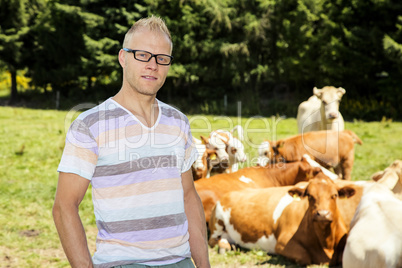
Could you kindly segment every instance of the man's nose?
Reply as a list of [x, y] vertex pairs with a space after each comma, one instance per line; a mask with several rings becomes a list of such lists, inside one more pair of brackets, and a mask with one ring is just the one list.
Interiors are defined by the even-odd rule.
[[158, 67], [158, 65], [156, 59], [156, 55], [154, 56], [152, 56], [150, 60], [147, 64], [148, 68], [157, 69]]

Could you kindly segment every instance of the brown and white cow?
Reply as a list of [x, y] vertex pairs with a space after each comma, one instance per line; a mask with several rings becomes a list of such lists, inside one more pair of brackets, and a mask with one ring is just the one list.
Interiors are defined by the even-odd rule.
[[267, 140], [265, 140], [259, 145], [258, 150], [258, 159], [257, 164], [261, 166], [264, 166], [268, 165], [273, 156], [272, 153], [270, 142]]
[[377, 173], [372, 177], [378, 181], [365, 190], [357, 209], [351, 224], [351, 229], [348, 237], [343, 256], [343, 268], [374, 268], [378, 267], [397, 268], [402, 267], [402, 160], [396, 160], [390, 167], [386, 168], [383, 172]]
[[207, 149], [205, 144], [203, 144], [201, 140], [198, 139], [193, 137], [193, 141], [197, 150], [198, 153], [198, 157], [192, 166], [193, 180], [197, 180], [201, 178], [209, 178], [210, 176], [210, 168], [212, 164], [211, 162], [216, 156], [216, 152], [215, 150]]
[[321, 89], [314, 87], [313, 94], [308, 100], [301, 103], [298, 108], [297, 119], [299, 133], [303, 133], [312, 131], [327, 130], [333, 130], [340, 131], [344, 130], [344, 121], [339, 109], [340, 102], [342, 97], [346, 91], [342, 87], [336, 88], [331, 86], [327, 86]]
[[[237, 171], [239, 163], [244, 163], [247, 159], [244, 146], [242, 142], [244, 138], [243, 129], [240, 125], [236, 125], [231, 131], [223, 130], [215, 130], [210, 133], [209, 137], [199, 136], [208, 149], [215, 150], [217, 158], [217, 164], [211, 165], [211, 169], [210, 172], [218, 173], [222, 173], [224, 172], [229, 173]], [[237, 131], [238, 135], [238, 139], [233, 135], [234, 131]]]
[[271, 160], [275, 162], [282, 161], [290, 162], [295, 161], [300, 161], [303, 155], [306, 154], [310, 155], [313, 159], [326, 168], [333, 168], [336, 174], [340, 176], [343, 179], [350, 180], [354, 161], [354, 143], [362, 144], [363, 143], [353, 131], [345, 130], [341, 132], [333, 131], [315, 131], [302, 134], [276, 141], [270, 141], [273, 158]]
[[319, 178], [313, 178], [305, 185], [266, 188], [262, 189], [249, 189], [228, 193], [218, 201], [211, 215], [209, 224], [210, 232], [209, 246], [213, 247], [225, 239], [244, 248], [253, 249], [258, 248], [272, 254], [280, 254], [302, 265], [317, 264], [327, 264], [334, 265], [340, 263], [347, 232], [347, 228], [338, 207], [338, 198], [343, 197], [352, 197], [356, 191], [353, 186], [338, 187], [334, 182], [321, 174]]
[[293, 185], [302, 181], [306, 181], [323, 171], [318, 167], [312, 167], [310, 163], [303, 157], [303, 160], [292, 163], [280, 163], [276, 164], [271, 167], [260, 167], [262, 166], [243, 168], [236, 172], [227, 174], [225, 173], [215, 175], [209, 178], [203, 178], [195, 181], [195, 187], [201, 199], [203, 204], [206, 221], [208, 224], [212, 209], [220, 198], [225, 194], [229, 192], [249, 188], [261, 188], [278, 186]]

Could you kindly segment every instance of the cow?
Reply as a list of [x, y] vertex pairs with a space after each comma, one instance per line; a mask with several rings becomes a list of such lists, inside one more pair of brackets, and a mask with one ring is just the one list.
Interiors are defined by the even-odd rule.
[[401, 175], [400, 175], [402, 171], [402, 161], [400, 160], [395, 160], [390, 166], [385, 169], [385, 170], [374, 173], [371, 178], [374, 181], [379, 182], [384, 185], [388, 187], [397, 197], [397, 198], [402, 199], [402, 184]]
[[351, 181], [343, 180], [334, 180], [334, 181], [338, 187], [350, 186], [355, 189], [355, 194], [347, 198], [340, 198], [338, 201], [338, 206], [345, 224], [349, 233], [351, 223], [362, 196], [365, 189], [371, 186], [375, 182], [368, 180]]
[[310, 155], [313, 159], [326, 168], [333, 168], [336, 174], [340, 176], [342, 179], [351, 180], [351, 176], [354, 160], [354, 144], [356, 143], [362, 146], [363, 143], [353, 131], [345, 130], [341, 132], [335, 131], [317, 131], [300, 134], [291, 137], [276, 141], [269, 141], [271, 146], [272, 162], [284, 161], [289, 162], [296, 161], [300, 161], [303, 155], [306, 154]]
[[379, 180], [365, 190], [358, 206], [354, 217], [351, 223], [351, 229], [346, 244], [343, 256], [343, 268], [374, 268], [378, 267], [397, 268], [402, 267], [402, 160], [396, 160], [393, 164], [382, 172], [373, 175], [373, 179]]
[[270, 144], [268, 140], [265, 140], [259, 145], [258, 150], [258, 157], [257, 164], [261, 166], [266, 166], [270, 161], [271, 158], [272, 160], [273, 155], [271, 155], [271, 151], [270, 148], [271, 148]]
[[265, 167], [260, 166], [243, 168], [236, 172], [227, 174], [226, 173], [214, 175], [209, 178], [203, 178], [195, 181], [195, 187], [201, 199], [203, 204], [206, 221], [208, 224], [212, 209], [220, 198], [225, 194], [229, 192], [249, 188], [259, 188], [279, 186], [292, 185], [302, 181], [306, 181], [323, 171], [318, 167], [312, 167], [305, 157], [300, 161], [292, 163], [280, 163]]
[[[244, 138], [243, 129], [240, 125], [236, 125], [231, 131], [223, 130], [218, 130], [212, 131], [208, 137], [200, 136], [201, 139], [208, 149], [215, 150], [217, 157], [217, 164], [211, 165], [211, 172], [219, 173], [223, 173], [224, 172], [229, 173], [237, 171], [239, 163], [244, 163], [247, 159], [244, 146], [242, 142]], [[238, 138], [234, 137], [233, 134], [237, 130], [238, 134]]]
[[298, 184], [294, 186], [274, 187], [262, 189], [248, 189], [228, 193], [218, 201], [212, 212], [209, 223], [210, 233], [209, 244], [212, 248], [219, 243], [224, 244], [225, 239], [229, 242], [248, 249], [260, 249], [272, 254], [278, 254], [284, 256], [301, 265], [320, 264], [326, 264], [335, 265], [340, 263], [343, 250], [348, 230], [338, 207], [338, 198], [351, 198], [355, 193], [355, 188], [351, 185], [339, 187], [334, 182], [322, 174], [318, 177], [314, 178], [305, 185]]
[[207, 149], [205, 144], [204, 144], [198, 139], [193, 137], [193, 141], [197, 150], [198, 154], [197, 160], [193, 163], [192, 167], [193, 179], [197, 180], [201, 178], [209, 178], [210, 176], [210, 171], [211, 161], [213, 161], [216, 157], [216, 151], [211, 149]]
[[346, 92], [344, 88], [336, 88], [332, 86], [327, 86], [320, 89], [314, 86], [313, 95], [308, 100], [301, 103], [298, 108], [297, 116], [298, 132], [303, 133], [312, 131], [327, 130], [335, 130], [340, 131], [344, 130], [344, 121], [339, 109], [340, 102], [342, 97]]

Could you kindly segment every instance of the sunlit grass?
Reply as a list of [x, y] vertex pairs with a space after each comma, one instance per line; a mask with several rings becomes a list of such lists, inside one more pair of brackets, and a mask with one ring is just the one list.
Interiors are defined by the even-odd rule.
[[[51, 213], [58, 175], [56, 171], [64, 146], [65, 132], [70, 122], [68, 111], [39, 110], [5, 107], [0, 107], [0, 227], [0, 267], [69, 267], [61, 247], [53, 222]], [[356, 145], [356, 157], [352, 176], [354, 180], [368, 180], [373, 173], [386, 167], [394, 160], [402, 157], [402, 144], [399, 139], [402, 132], [402, 123], [384, 120], [380, 122], [346, 122], [346, 128], [353, 130], [364, 142], [363, 146]], [[245, 148], [249, 158], [257, 157], [257, 146], [265, 139], [279, 139], [297, 134], [297, 124], [294, 118], [282, 119], [274, 117], [268, 118], [246, 118], [211, 116], [194, 115], [189, 117], [194, 137], [208, 135], [210, 131], [220, 128], [230, 130], [237, 124], [241, 124], [245, 131]], [[219, 255], [214, 248], [209, 250], [213, 267], [257, 267], [292, 267], [297, 267], [283, 258], [268, 255], [261, 251], [237, 251]], [[91, 252], [95, 247], [96, 228], [92, 208], [91, 193], [89, 189], [81, 205], [82, 219], [86, 228]], [[250, 161], [244, 165], [251, 165]]]

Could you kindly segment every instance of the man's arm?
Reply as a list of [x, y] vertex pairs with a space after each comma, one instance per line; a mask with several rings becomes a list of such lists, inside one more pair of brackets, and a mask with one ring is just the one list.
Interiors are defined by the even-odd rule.
[[196, 266], [200, 268], [210, 267], [208, 252], [206, 222], [203, 208], [202, 203], [197, 193], [194, 185], [192, 173], [191, 169], [182, 174], [182, 181], [184, 192], [184, 201], [185, 211], [188, 221], [189, 229], [189, 233], [190, 237], [189, 240], [192, 256]]
[[79, 206], [88, 188], [90, 181], [78, 175], [71, 173], [66, 173], [60, 172], [56, 194], [53, 209], [53, 217], [60, 239], [62, 245], [66, 255], [72, 267], [93, 267], [92, 259], [89, 251], [85, 232], [79, 214]]

